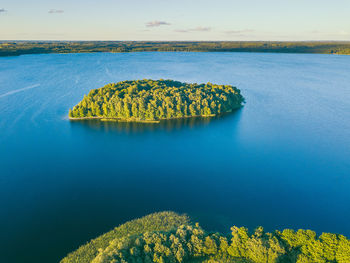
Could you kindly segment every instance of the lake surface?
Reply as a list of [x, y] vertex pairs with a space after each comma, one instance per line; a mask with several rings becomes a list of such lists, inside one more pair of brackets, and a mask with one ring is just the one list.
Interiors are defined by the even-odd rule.
[[[145, 53], [118, 54], [50, 54], [0, 58], [0, 238], [1, 262], [56, 262], [78, 246], [126, 221], [155, 211], [170, 210], [187, 213], [207, 229], [228, 232], [231, 225], [254, 227], [261, 225], [267, 230], [287, 228], [308, 228], [319, 232], [335, 232], [350, 236], [350, 56], [295, 54], [221, 53]], [[236, 112], [219, 118], [169, 121], [158, 124], [71, 122], [67, 120], [68, 109], [78, 103], [89, 90], [111, 82], [144, 78], [173, 79], [187, 82], [227, 84], [237, 86], [246, 98], [246, 106]]]

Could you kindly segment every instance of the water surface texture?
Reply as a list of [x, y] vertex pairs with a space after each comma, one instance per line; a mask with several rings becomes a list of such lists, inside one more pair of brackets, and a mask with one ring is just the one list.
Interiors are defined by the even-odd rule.
[[[350, 56], [294, 54], [219, 53], [145, 53], [118, 54], [53, 54], [0, 58], [0, 238], [1, 262], [56, 262], [78, 246], [123, 222], [155, 211], [170, 210], [187, 213], [209, 229], [229, 232], [229, 226], [234, 224], [251, 228], [261, 225], [268, 230], [287, 228], [307, 228], [322, 232], [335, 232], [350, 235]], [[246, 98], [245, 106], [236, 112], [219, 118], [178, 120], [154, 124], [79, 122], [70, 123], [67, 119], [68, 109], [78, 103], [89, 90], [111, 82], [144, 78], [173, 79], [187, 82], [227, 84], [237, 86]]]

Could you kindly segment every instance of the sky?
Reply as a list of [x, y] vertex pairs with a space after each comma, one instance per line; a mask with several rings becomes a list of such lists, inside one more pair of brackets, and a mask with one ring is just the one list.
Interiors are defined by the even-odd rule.
[[350, 41], [350, 0], [209, 0], [80, 0], [0, 0], [0, 40], [149, 40], [190, 41], [194, 40], [207, 41], [225, 40], [229, 41], [246, 40], [258, 41], [271, 40], [289, 41], [294, 40], [341, 40]]

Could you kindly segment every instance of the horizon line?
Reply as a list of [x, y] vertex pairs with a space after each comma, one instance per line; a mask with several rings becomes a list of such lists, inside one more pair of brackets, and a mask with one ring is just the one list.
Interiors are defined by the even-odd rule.
[[87, 40], [89, 39], [81, 40], [72, 40], [64, 39], [60, 40], [48, 39], [7, 39], [1, 40], [0, 38], [0, 42], [14, 42], [18, 41], [23, 42], [37, 41], [52, 42], [350, 42], [350, 40]]

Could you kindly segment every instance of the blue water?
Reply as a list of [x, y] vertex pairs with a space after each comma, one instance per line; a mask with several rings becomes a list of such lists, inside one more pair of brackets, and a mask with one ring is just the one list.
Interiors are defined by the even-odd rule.
[[[154, 211], [169, 210], [187, 213], [208, 229], [228, 232], [231, 225], [254, 227], [261, 225], [268, 230], [287, 228], [307, 228], [322, 232], [335, 232], [350, 236], [350, 56], [294, 54], [218, 53], [147, 53], [121, 54], [50, 54], [0, 58], [0, 248], [1, 262], [55, 262], [90, 239], [125, 221]], [[229, 84], [239, 87], [246, 99], [246, 104], [240, 111], [219, 118], [183, 120], [151, 124], [80, 122], [71, 123], [67, 119], [68, 109], [80, 101], [89, 90], [111, 82], [144, 78], [168, 78], [187, 82]]]

